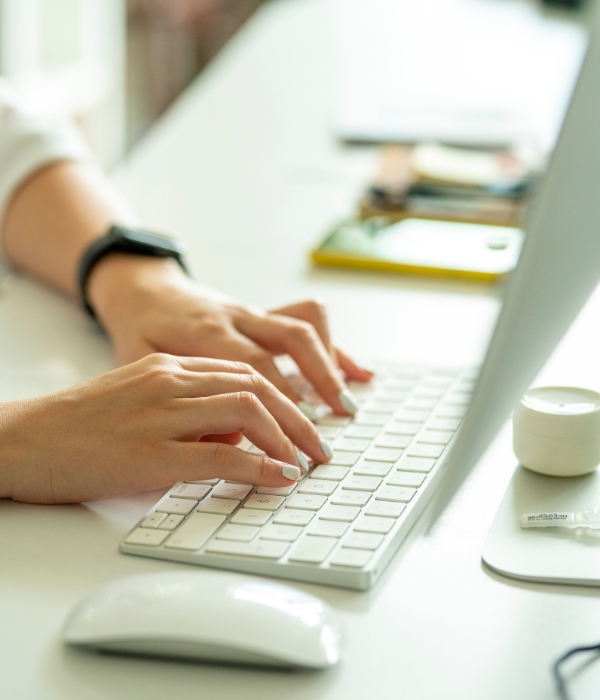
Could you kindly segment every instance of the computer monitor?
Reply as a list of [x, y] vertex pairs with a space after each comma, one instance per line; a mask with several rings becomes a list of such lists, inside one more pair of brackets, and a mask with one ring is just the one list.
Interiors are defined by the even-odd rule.
[[547, 172], [525, 224], [526, 239], [518, 264], [507, 286], [503, 306], [489, 346], [472, 401], [454, 445], [447, 457], [444, 476], [437, 491], [435, 512], [439, 513], [457, 490], [506, 419], [521, 395], [532, 382], [595, 288], [600, 276], [600, 8], [596, 6], [591, 38], [565, 120]]

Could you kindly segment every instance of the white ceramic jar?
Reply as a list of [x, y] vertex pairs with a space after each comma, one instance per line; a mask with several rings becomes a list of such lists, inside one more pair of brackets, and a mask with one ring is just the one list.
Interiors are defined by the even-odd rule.
[[573, 387], [542, 387], [528, 390], [523, 396], [513, 415], [513, 449], [521, 464], [531, 470], [547, 475], [564, 477], [577, 476], [592, 472], [600, 463], [600, 394], [590, 390]]

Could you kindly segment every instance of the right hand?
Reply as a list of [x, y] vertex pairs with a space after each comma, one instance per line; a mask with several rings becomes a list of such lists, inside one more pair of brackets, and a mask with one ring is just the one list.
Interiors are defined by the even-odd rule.
[[[295, 446], [317, 462], [327, 462], [317, 431], [290, 400], [248, 365], [218, 360], [158, 355], [150, 356], [75, 387], [39, 398], [0, 404], [0, 496], [31, 503], [64, 503], [97, 500], [170, 486], [177, 481], [194, 481], [215, 478], [276, 487], [294, 483], [283, 475], [284, 470], [297, 478], [301, 471], [285, 467], [300, 467]], [[228, 443], [241, 439], [240, 432], [268, 455], [264, 456], [249, 454]]]

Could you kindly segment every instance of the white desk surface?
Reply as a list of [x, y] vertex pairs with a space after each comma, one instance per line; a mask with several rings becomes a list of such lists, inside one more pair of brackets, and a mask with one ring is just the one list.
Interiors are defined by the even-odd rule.
[[[381, 700], [541, 700], [555, 697], [549, 673], [550, 662], [569, 645], [600, 639], [599, 590], [521, 584], [492, 574], [481, 565], [480, 555], [485, 536], [515, 463], [505, 430], [428, 536], [417, 526], [376, 587], [365, 593], [305, 585], [339, 610], [347, 627], [347, 653], [342, 666], [328, 673], [288, 673], [96, 656], [62, 648], [57, 635], [68, 610], [96, 585], [128, 574], [179, 568], [173, 564], [119, 555], [116, 543], [156, 499], [158, 492], [86, 505], [42, 507], [0, 501], [0, 696], [12, 700], [163, 700], [167, 698], [357, 700], [372, 697]], [[328, 129], [333, 83], [332, 14], [328, 0], [276, 0], [263, 8], [140, 145], [115, 178], [150, 226], [185, 238], [197, 277], [245, 300], [269, 306], [316, 294], [328, 302], [338, 343], [360, 355], [452, 364], [474, 361], [481, 353], [498, 306], [497, 291], [479, 285], [310, 269], [306, 251], [332, 221], [348, 212], [373, 163], [372, 151], [338, 147]], [[54, 390], [112, 367], [113, 363], [106, 339], [68, 302], [31, 281], [16, 277], [0, 287], [0, 400]], [[545, 372], [549, 380], [600, 388], [596, 334], [600, 303], [590, 304]], [[573, 683], [574, 698], [598, 698], [599, 664], [588, 667]]]

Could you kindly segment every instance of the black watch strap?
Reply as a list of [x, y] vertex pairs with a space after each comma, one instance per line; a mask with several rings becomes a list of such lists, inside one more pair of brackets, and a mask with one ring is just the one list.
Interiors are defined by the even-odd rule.
[[179, 242], [168, 237], [145, 231], [117, 226], [112, 226], [107, 234], [93, 242], [84, 253], [79, 264], [77, 279], [78, 287], [83, 305], [92, 318], [96, 319], [96, 315], [89, 301], [87, 293], [87, 282], [94, 267], [103, 257], [114, 252], [121, 252], [152, 257], [167, 258], [174, 258], [186, 273], [188, 272], [183, 260], [184, 246]]

